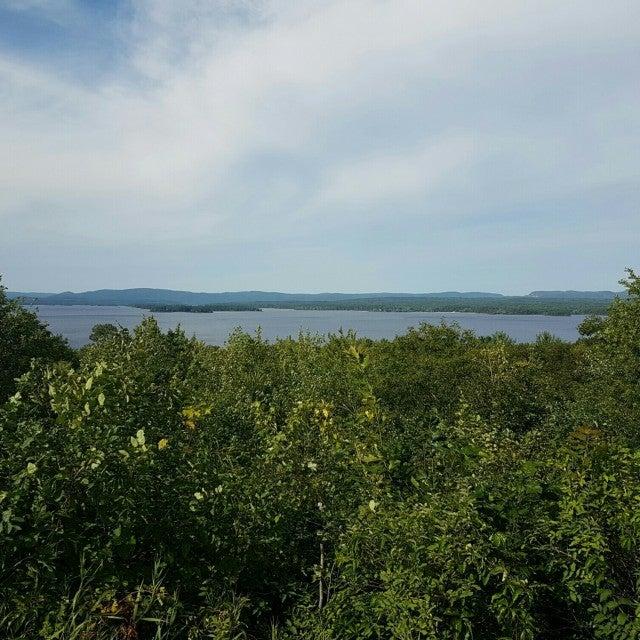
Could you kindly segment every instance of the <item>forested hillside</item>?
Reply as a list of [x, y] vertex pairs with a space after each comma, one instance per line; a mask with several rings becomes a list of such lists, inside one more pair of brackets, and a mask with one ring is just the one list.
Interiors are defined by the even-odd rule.
[[503, 296], [492, 298], [450, 298], [427, 297], [398, 298], [394, 297], [353, 299], [341, 301], [297, 302], [276, 303], [270, 302], [258, 303], [260, 307], [271, 308], [290, 308], [302, 310], [346, 310], [400, 312], [447, 312], [522, 315], [547, 315], [560, 316], [598, 314], [605, 315], [612, 301], [593, 298], [537, 298], [526, 296], [513, 297]]
[[542, 334], [534, 344], [515, 344], [503, 335], [482, 339], [453, 326], [421, 326], [391, 341], [368, 341], [351, 334], [266, 342], [259, 337], [235, 332], [224, 348], [207, 346], [175, 330], [164, 334], [150, 318], [132, 332], [110, 326], [98, 327], [89, 346], [74, 353], [0, 292], [0, 364], [0, 637], [9, 639], [332, 639], [634, 639], [640, 635], [640, 280], [631, 271], [624, 283], [630, 296], [613, 301], [606, 318], [591, 318], [582, 325], [582, 339], [573, 345]]
[[41, 294], [24, 292], [6, 292], [7, 296], [28, 305], [89, 305], [104, 306], [121, 305], [138, 307], [157, 312], [171, 311], [202, 312], [245, 310], [258, 310], [265, 307], [310, 310], [334, 310], [450, 312], [470, 312], [494, 314], [547, 315], [571, 315], [604, 314], [614, 297], [625, 294], [608, 291], [537, 291], [525, 296], [507, 296], [496, 293], [471, 292], [407, 293], [330, 293], [311, 294], [251, 291], [211, 293], [138, 288], [119, 290], [101, 290], [78, 293]]

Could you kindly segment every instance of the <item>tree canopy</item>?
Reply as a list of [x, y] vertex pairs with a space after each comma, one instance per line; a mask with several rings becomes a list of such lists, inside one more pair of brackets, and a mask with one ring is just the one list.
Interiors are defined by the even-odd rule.
[[[631, 639], [640, 637], [640, 279], [631, 271], [625, 283], [630, 296], [614, 301], [606, 318], [586, 321], [582, 339], [572, 345], [543, 334], [532, 344], [516, 344], [502, 334], [482, 339], [455, 326], [420, 326], [393, 340], [370, 341], [345, 332], [325, 338], [307, 335], [272, 343], [237, 330], [223, 348], [207, 346], [177, 330], [162, 333], [152, 318], [130, 331], [111, 326], [95, 329], [92, 344], [73, 354], [27, 315], [3, 344], [15, 343], [17, 334], [31, 331], [50, 348], [44, 364], [28, 365], [36, 347], [1, 354], [20, 378], [0, 412], [0, 627], [5, 638], [82, 639], [432, 639], [529, 640], [563, 638]], [[3, 314], [21, 316], [19, 309], [2, 299]]]
[[0, 402], [4, 400], [15, 391], [15, 379], [29, 370], [33, 359], [43, 362], [54, 362], [58, 360], [74, 360], [74, 355], [66, 341], [62, 337], [54, 335], [40, 322], [35, 313], [27, 310], [16, 300], [9, 300], [6, 295], [0, 279]]

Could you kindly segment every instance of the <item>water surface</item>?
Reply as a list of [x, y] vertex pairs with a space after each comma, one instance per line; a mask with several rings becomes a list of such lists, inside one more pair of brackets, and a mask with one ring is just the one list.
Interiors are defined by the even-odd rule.
[[189, 336], [194, 335], [208, 344], [223, 345], [232, 330], [239, 327], [252, 334], [260, 326], [263, 336], [269, 340], [298, 335], [301, 331], [321, 334], [334, 333], [341, 329], [353, 329], [361, 336], [375, 339], [392, 338], [421, 323], [438, 324], [442, 322], [455, 323], [482, 336], [503, 332], [519, 342], [533, 341], [539, 333], [548, 332], [562, 339], [572, 341], [578, 338], [577, 327], [586, 316], [502, 315], [492, 314], [445, 312], [376, 312], [367, 311], [266, 309], [261, 312], [241, 311], [230, 311], [206, 313], [151, 313], [142, 309], [120, 306], [70, 306], [44, 305], [36, 308], [38, 316], [47, 323], [53, 332], [63, 334], [75, 348], [87, 344], [92, 327], [100, 323], [110, 323], [133, 329], [145, 316], [153, 315], [162, 329], [166, 330], [180, 325]]

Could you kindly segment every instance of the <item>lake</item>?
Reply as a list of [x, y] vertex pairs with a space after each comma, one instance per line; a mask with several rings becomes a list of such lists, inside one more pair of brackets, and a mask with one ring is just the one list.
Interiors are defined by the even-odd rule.
[[185, 332], [209, 344], [223, 345], [233, 328], [240, 327], [251, 334], [260, 326], [263, 336], [269, 340], [298, 335], [301, 331], [322, 334], [352, 329], [360, 336], [376, 339], [392, 338], [421, 323], [438, 324], [442, 322], [455, 323], [482, 336], [503, 332], [518, 342], [533, 341], [539, 333], [548, 332], [564, 340], [572, 341], [578, 338], [577, 328], [585, 316], [503, 315], [449, 312], [378, 312], [329, 310], [315, 311], [280, 309], [266, 309], [262, 312], [236, 311], [205, 313], [151, 313], [142, 309], [120, 306], [51, 306], [38, 306], [35, 311], [54, 333], [62, 334], [74, 348], [87, 344], [92, 327], [100, 323], [111, 323], [129, 328], [135, 327], [145, 316], [154, 315], [162, 329], [166, 330], [181, 325]]

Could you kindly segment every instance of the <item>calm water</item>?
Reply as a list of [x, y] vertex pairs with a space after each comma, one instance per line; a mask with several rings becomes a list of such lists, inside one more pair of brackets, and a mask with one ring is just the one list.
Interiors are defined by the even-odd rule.
[[[571, 341], [578, 338], [577, 327], [585, 316], [496, 315], [468, 313], [384, 312], [347, 311], [304, 311], [281, 309], [266, 309], [260, 312], [166, 313], [153, 313], [161, 328], [165, 330], [180, 325], [188, 335], [194, 335], [208, 344], [223, 345], [232, 330], [237, 327], [251, 333], [261, 326], [263, 336], [269, 340], [298, 335], [300, 331], [324, 334], [353, 328], [360, 336], [377, 339], [392, 338], [421, 323], [438, 324], [443, 321], [450, 323], [456, 322], [465, 329], [471, 329], [479, 335], [490, 335], [501, 330], [519, 342], [532, 341], [538, 334], [546, 331], [562, 339]], [[47, 323], [53, 332], [63, 334], [74, 348], [87, 344], [92, 327], [99, 323], [112, 323], [133, 329], [149, 312], [131, 307], [57, 306], [38, 306], [37, 311], [40, 318]]]

